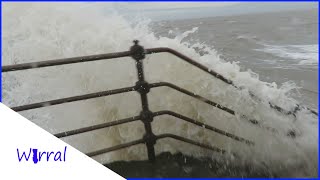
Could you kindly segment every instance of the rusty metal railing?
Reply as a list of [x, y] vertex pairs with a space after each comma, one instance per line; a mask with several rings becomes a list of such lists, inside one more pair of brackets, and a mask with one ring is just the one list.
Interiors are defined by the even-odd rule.
[[[139, 93], [141, 98], [142, 110], [139, 115], [114, 121], [55, 134], [56, 137], [61, 138], [100, 129], [137, 121], [139, 120], [143, 122], [145, 130], [145, 134], [141, 139], [92, 152], [86, 154], [90, 157], [117, 150], [140, 144], [146, 144], [148, 154], [148, 158], [151, 162], [155, 160], [155, 153], [154, 146], [157, 140], [166, 138], [170, 138], [224, 154], [226, 151], [217, 147], [197, 142], [186, 138], [171, 134], [165, 134], [155, 135], [152, 131], [152, 123], [155, 117], [163, 115], [167, 115], [175, 117], [179, 119], [214, 132], [250, 146], [254, 145], [254, 142], [203, 123], [172, 111], [167, 110], [155, 112], [150, 111], [148, 103], [148, 94], [150, 89], [165, 86], [180, 92], [219, 109], [229, 114], [234, 115], [238, 114], [248, 122], [252, 124], [270, 131], [274, 133], [279, 133], [273, 128], [264, 126], [256, 120], [240, 114], [229, 108], [214, 102], [206, 98], [191, 92], [168, 82], [149, 83], [144, 79], [143, 62], [146, 54], [159, 53], [165, 52], [170, 53], [208, 73], [226, 83], [240, 90], [232, 81], [227, 79], [218, 73], [198, 63], [192, 59], [176, 51], [169, 48], [159, 48], [145, 49], [139, 45], [137, 40], [135, 40], [133, 45], [129, 51], [78, 57], [38, 62], [4, 66], [2, 68], [2, 73], [53, 66], [104, 60], [131, 56], [136, 61], [136, 65], [138, 80], [134, 86], [111, 90], [82, 95], [36, 103], [14, 107], [10, 107], [16, 112], [23, 111], [56, 105], [71, 102], [85, 100], [134, 91]], [[283, 114], [296, 116], [297, 111], [298, 111], [305, 107], [298, 105], [293, 110], [289, 111], [269, 102], [270, 107]], [[263, 101], [251, 92], [250, 91], [250, 96], [260, 101]], [[318, 113], [308, 108], [312, 114], [318, 115]]]

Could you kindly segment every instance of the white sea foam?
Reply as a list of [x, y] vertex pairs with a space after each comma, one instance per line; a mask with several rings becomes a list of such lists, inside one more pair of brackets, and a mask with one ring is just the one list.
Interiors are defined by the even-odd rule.
[[[168, 88], [153, 89], [149, 95], [150, 107], [152, 111], [165, 110], [171, 110], [206, 123], [221, 129], [254, 141], [256, 145], [250, 148], [223, 136], [215, 134], [168, 116], [157, 117], [153, 123], [153, 129], [156, 134], [168, 132], [220, 147], [239, 154], [242, 159], [252, 162], [261, 162], [275, 168], [282, 166], [302, 164], [314, 175], [317, 171], [317, 149], [318, 137], [317, 118], [306, 111], [299, 112], [296, 120], [291, 116], [285, 116], [270, 108], [267, 101], [272, 102], [287, 109], [293, 109], [296, 100], [290, 97], [291, 90], [296, 88], [293, 83], [287, 83], [280, 87], [274, 83], [261, 82], [256, 75], [250, 71], [241, 71], [237, 63], [226, 62], [219, 58], [215, 50], [203, 44], [190, 44], [181, 40], [191, 33], [196, 33], [196, 28], [176, 36], [175, 38], [157, 37], [149, 29], [149, 21], [141, 19], [133, 21], [128, 21], [116, 13], [111, 11], [112, 4], [106, 3], [3, 3], [3, 64], [5, 65], [69, 57], [129, 50], [133, 39], [139, 39], [141, 44], [147, 48], [158, 47], [170, 47], [194, 59], [231, 80], [239, 87], [244, 87], [243, 91], [238, 91], [190, 65], [167, 53], [148, 55], [145, 62], [146, 79], [150, 82], [166, 81], [171, 82], [239, 112], [251, 118], [258, 120], [261, 124], [275, 128], [280, 131], [280, 135], [276, 135], [247, 123], [237, 115], [236, 117]], [[112, 60], [44, 68], [3, 74], [3, 102], [9, 106], [13, 106], [100, 91], [134, 85], [137, 80], [134, 61], [130, 58], [120, 58]], [[137, 115], [141, 111], [140, 98], [136, 92], [126, 94], [42, 108], [20, 113], [32, 121], [51, 132], [55, 133]], [[141, 138], [144, 131], [142, 123], [137, 122], [73, 136], [64, 140], [84, 152], [96, 150]], [[202, 150], [193, 146], [175, 141], [164, 139], [155, 144], [157, 152], [168, 151], [174, 152], [179, 151], [197, 156], [217, 156], [210, 151]], [[133, 147], [96, 157], [97, 161], [108, 162], [121, 159], [132, 160], [146, 159], [145, 146]], [[295, 139], [287, 138], [286, 133], [291, 129], [295, 129], [300, 135]], [[263, 103], [254, 99], [248, 94], [248, 89], [263, 99]], [[205, 49], [208, 53], [202, 56], [195, 52], [195, 48]]]
[[264, 45], [266, 46], [262, 49], [257, 49], [258, 51], [262, 51], [273, 54], [274, 55], [279, 57], [292, 59], [294, 60], [298, 60], [297, 65], [317, 65], [318, 63], [318, 45], [269, 45]]

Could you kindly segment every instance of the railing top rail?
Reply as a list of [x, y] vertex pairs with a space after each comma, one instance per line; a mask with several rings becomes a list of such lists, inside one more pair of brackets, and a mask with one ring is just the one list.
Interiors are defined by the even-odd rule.
[[109, 53], [103, 54], [99, 54], [87, 56], [83, 56], [68, 58], [57, 59], [51, 60], [34, 62], [26, 63], [11, 65], [2, 66], [2, 72], [7, 72], [23, 70], [39, 68], [52, 66], [56, 66], [70, 64], [87, 62], [94, 61], [110, 59], [125, 57], [130, 56], [132, 53], [129, 51], [124, 51], [122, 52]]
[[[120, 52], [108, 53], [91, 55], [87, 56], [82, 56], [67, 58], [56, 59], [43, 61], [34, 62], [9, 65], [2, 66], [2, 72], [20, 71], [21, 70], [33, 69], [46, 67], [63, 65], [79, 63], [95, 61], [111, 59], [126, 57], [131, 56], [134, 54], [130, 51], [122, 51]], [[146, 54], [158, 53], [163, 52], [170, 52], [170, 48], [162, 47], [164, 48], [155, 48], [145, 49]]]
[[[58, 59], [45, 61], [26, 63], [21, 64], [11, 65], [2, 66], [2, 72], [7, 72], [23, 70], [39, 68], [51, 66], [56, 66], [70, 64], [87, 62], [94, 61], [110, 59], [125, 57], [133, 55], [132, 52], [128, 51], [123, 51], [121, 52], [109, 53], [105, 54], [101, 54], [86, 56]], [[147, 54], [160, 53], [165, 52], [170, 53], [182, 59], [195, 66], [208, 72], [214, 76], [229, 84], [233, 84], [233, 82], [232, 81], [225, 78], [221, 75], [199, 63], [185, 55], [179, 52], [167, 47], [161, 47], [157, 48], [153, 48], [145, 49], [145, 53]]]

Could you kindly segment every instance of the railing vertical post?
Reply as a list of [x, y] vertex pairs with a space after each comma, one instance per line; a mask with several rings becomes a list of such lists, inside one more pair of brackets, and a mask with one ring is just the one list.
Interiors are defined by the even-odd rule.
[[144, 123], [145, 131], [144, 140], [146, 141], [146, 145], [148, 154], [148, 158], [151, 162], [155, 161], [155, 153], [154, 146], [156, 142], [156, 136], [153, 134], [152, 129], [151, 123], [153, 120], [153, 113], [149, 110], [147, 93], [148, 94], [150, 90], [150, 88], [149, 83], [145, 81], [143, 67], [143, 60], [145, 57], [145, 51], [143, 47], [138, 44], [139, 40], [134, 40], [134, 44], [130, 49], [131, 55], [134, 60], [135, 58], [138, 76], [138, 80], [136, 83], [135, 90], [140, 93], [141, 98], [142, 110], [140, 114], [142, 122]]

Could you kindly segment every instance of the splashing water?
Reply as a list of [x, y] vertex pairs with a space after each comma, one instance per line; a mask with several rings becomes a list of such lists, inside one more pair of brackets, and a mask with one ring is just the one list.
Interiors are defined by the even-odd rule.
[[[228, 138], [168, 116], [157, 117], [153, 123], [154, 134], [171, 133], [226, 149], [241, 156], [234, 163], [248, 162], [266, 165], [276, 171], [280, 167], [305, 167], [303, 176], [317, 176], [317, 148], [318, 138], [317, 117], [304, 110], [299, 112], [295, 120], [293, 116], [286, 116], [269, 107], [268, 100], [288, 110], [292, 110], [297, 102], [290, 94], [297, 87], [291, 82], [279, 87], [274, 83], [261, 82], [255, 73], [248, 71], [241, 72], [237, 62], [225, 62], [214, 49], [201, 43], [191, 44], [182, 39], [196, 32], [198, 28], [179, 34], [175, 38], [163, 37], [156, 37], [149, 27], [150, 21], [142, 19], [128, 20], [113, 11], [111, 3], [3, 3], [3, 65], [31, 62], [70, 57], [129, 50], [133, 39], [139, 39], [144, 48], [168, 47], [176, 50], [194, 59], [231, 80], [239, 87], [244, 87], [243, 91], [238, 91], [198, 69], [167, 53], [148, 55], [145, 61], [146, 78], [149, 83], [164, 81], [173, 83], [234, 110], [238, 113], [236, 117], [230, 115], [225, 112], [167, 88], [152, 89], [149, 95], [149, 102], [151, 111], [171, 110], [206, 123], [223, 130], [254, 141], [257, 145], [250, 147], [233, 141]], [[9, 106], [14, 106], [124, 87], [134, 85], [137, 80], [134, 61], [130, 57], [96, 62], [76, 64], [7, 73], [3, 73], [3, 102]], [[22, 112], [21, 114], [50, 132], [55, 133], [138, 115], [141, 109], [140, 99], [136, 92], [48, 107]], [[88, 152], [142, 138], [144, 131], [142, 123], [135, 122], [62, 139], [83, 152]], [[217, 157], [217, 154], [190, 145], [167, 139], [163, 139], [156, 143], [156, 153], [167, 151], [174, 152], [178, 151], [196, 156], [204, 156]], [[144, 145], [140, 145], [95, 157], [99, 162], [109, 162], [117, 160], [138, 160], [147, 158]], [[248, 123], [240, 117], [240, 113], [257, 120], [263, 125], [277, 129], [281, 133], [275, 134]], [[299, 134], [294, 140], [285, 134], [293, 128]], [[248, 89], [264, 100], [260, 102], [250, 97]], [[201, 55], [195, 49], [206, 50], [206, 55]]]

